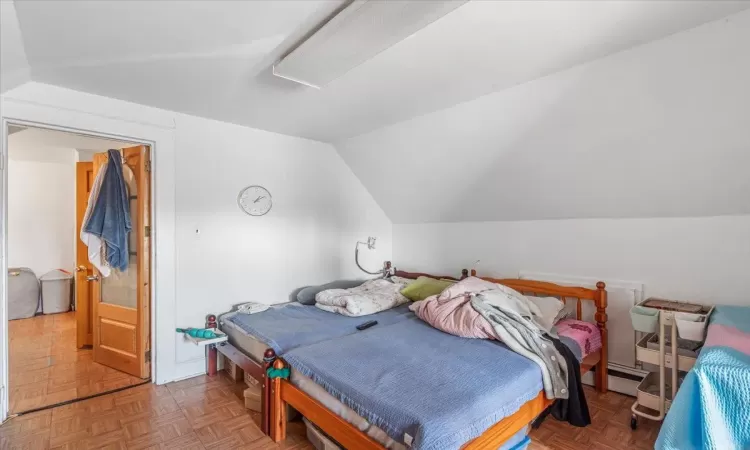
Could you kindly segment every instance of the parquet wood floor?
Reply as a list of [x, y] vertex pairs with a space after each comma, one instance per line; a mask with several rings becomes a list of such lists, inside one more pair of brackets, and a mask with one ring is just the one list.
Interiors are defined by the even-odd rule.
[[91, 349], [76, 349], [76, 324], [74, 312], [70, 312], [9, 321], [9, 389], [10, 411], [13, 414], [92, 395], [143, 382], [143, 380], [93, 362]]
[[244, 408], [243, 391], [246, 387], [243, 382], [235, 383], [223, 375], [212, 378], [202, 376], [161, 386], [149, 384], [59, 407], [13, 418], [0, 427], [0, 449], [92, 449], [96, 448], [119, 449], [173, 449], [188, 450], [211, 449], [280, 450], [314, 450], [305, 437], [304, 424], [298, 420], [289, 424], [287, 441], [277, 445], [260, 431], [260, 415]]
[[630, 397], [613, 392], [599, 394], [592, 388], [584, 387], [584, 389], [592, 420], [592, 424], [584, 428], [574, 427], [566, 423], [557, 421], [552, 417], [547, 418], [539, 429], [531, 431], [530, 435], [532, 442], [528, 450], [652, 450], [660, 429], [660, 422], [651, 421], [647, 419], [639, 419], [638, 428], [634, 431], [630, 429], [631, 407], [635, 399]]
[[[287, 441], [275, 444], [259, 430], [259, 414], [245, 410], [242, 398], [243, 382], [236, 383], [222, 375], [212, 378], [201, 376], [163, 386], [150, 384], [48, 410], [16, 417], [0, 427], [0, 449], [87, 449], [100, 448], [123, 449], [190, 449], [313, 450], [311, 444], [306, 440], [304, 425], [298, 420], [289, 424]], [[586, 389], [593, 422], [588, 428], [576, 428], [550, 418], [538, 429], [531, 432], [532, 450], [571, 450], [576, 449], [629, 450], [652, 449], [658, 430], [658, 424], [644, 420], [635, 432], [629, 428], [631, 398], [614, 393], [599, 395], [592, 389]]]

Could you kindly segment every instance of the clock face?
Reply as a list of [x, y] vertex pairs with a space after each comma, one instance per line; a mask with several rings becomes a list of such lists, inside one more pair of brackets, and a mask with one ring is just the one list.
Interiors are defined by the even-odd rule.
[[238, 203], [241, 209], [246, 213], [252, 216], [261, 216], [266, 214], [272, 208], [272, 199], [268, 190], [261, 186], [257, 186], [249, 186], [243, 189], [238, 196]]

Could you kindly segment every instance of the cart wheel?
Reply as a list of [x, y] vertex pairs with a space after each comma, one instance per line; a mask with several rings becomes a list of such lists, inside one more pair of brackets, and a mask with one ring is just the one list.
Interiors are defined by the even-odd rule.
[[637, 417], [634, 415], [632, 415], [631, 419], [630, 426], [632, 430], [636, 430], [637, 428], [638, 420], [637, 422]]

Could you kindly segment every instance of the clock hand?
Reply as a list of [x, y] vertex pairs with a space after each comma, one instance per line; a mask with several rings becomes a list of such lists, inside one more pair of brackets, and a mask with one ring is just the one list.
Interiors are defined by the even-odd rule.
[[256, 199], [255, 199], [253, 203], [256, 203], [262, 199], [266, 197], [265, 196], [261, 196], [259, 197]]

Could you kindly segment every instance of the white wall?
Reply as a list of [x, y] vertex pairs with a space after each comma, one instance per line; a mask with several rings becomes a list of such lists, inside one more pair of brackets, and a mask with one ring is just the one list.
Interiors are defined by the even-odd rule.
[[516, 277], [520, 271], [598, 278], [602, 280], [625, 280], [645, 283], [645, 295], [723, 304], [750, 305], [750, 215], [701, 218], [621, 219], [580, 219], [572, 220], [394, 225], [394, 260], [400, 268], [448, 272], [455, 272], [463, 267], [471, 269], [476, 260], [481, 260], [477, 268], [479, 275], [507, 277]]
[[72, 271], [75, 265], [75, 183], [76, 179], [75, 164], [75, 150], [68, 148], [40, 147], [28, 147], [22, 144], [14, 144], [25, 131], [9, 136], [8, 188], [8, 267], [30, 267], [38, 277], [51, 270], [59, 268]]
[[[286, 301], [291, 291], [304, 285], [345, 277], [362, 276], [353, 262], [354, 243], [370, 235], [378, 237], [378, 250], [363, 253], [363, 263], [377, 270], [391, 255], [391, 223], [361, 184], [330, 145], [203, 119], [37, 83], [29, 83], [10, 91], [1, 97], [3, 117], [48, 122], [130, 138], [154, 139], [155, 205], [156, 280], [155, 330], [157, 377], [159, 383], [194, 375], [205, 370], [203, 351], [179, 339], [174, 331], [175, 326], [201, 326], [207, 314], [227, 312], [233, 304], [248, 301], [273, 303]], [[274, 201], [273, 209], [265, 217], [249, 217], [239, 210], [236, 200], [240, 189], [251, 184], [262, 184], [270, 190]]]
[[[178, 114], [176, 118], [177, 174], [177, 286], [178, 304], [187, 306], [176, 311], [177, 323], [185, 325], [201, 323], [207, 314], [228, 311], [232, 305], [244, 302], [278, 303], [286, 301], [294, 288], [344, 277], [364, 277], [352, 260], [355, 242], [370, 235], [379, 237], [376, 252], [361, 251], [362, 263], [376, 271], [390, 255], [392, 225], [331, 145]], [[262, 185], [270, 191], [274, 206], [265, 217], [250, 217], [237, 206], [237, 195], [242, 188], [254, 184]], [[193, 346], [178, 347], [178, 359], [188, 360], [202, 357], [200, 350]]]
[[412, 223], [583, 218], [682, 217], [750, 214], [750, 150], [750, 9], [738, 14], [561, 72], [337, 143], [336, 147], [394, 223]]

